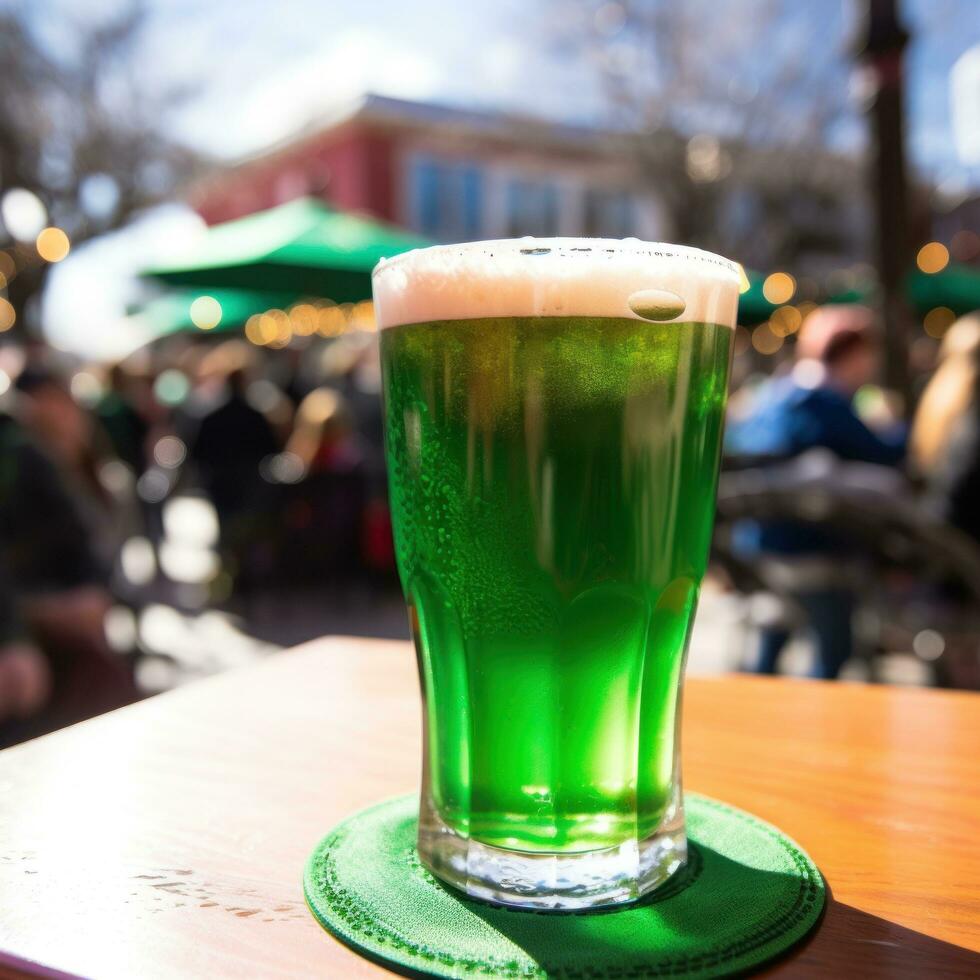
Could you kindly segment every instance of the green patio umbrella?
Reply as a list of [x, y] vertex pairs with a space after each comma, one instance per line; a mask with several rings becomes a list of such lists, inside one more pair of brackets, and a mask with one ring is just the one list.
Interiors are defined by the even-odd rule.
[[[909, 274], [906, 281], [906, 295], [917, 313], [923, 315], [935, 307], [947, 307], [959, 316], [980, 308], [980, 271], [962, 264], [951, 263], [937, 273], [925, 273], [917, 269]], [[834, 294], [827, 299], [828, 303], [867, 303], [872, 301], [875, 288], [873, 283], [866, 281], [858, 283], [845, 292]]]
[[763, 294], [763, 284], [766, 277], [746, 269], [745, 274], [749, 284], [749, 288], [739, 296], [738, 315], [738, 322], [743, 325], [753, 325], [768, 319], [777, 306], [766, 300]]
[[[216, 333], [240, 330], [250, 316], [275, 308], [286, 308], [298, 299], [294, 292], [262, 292], [247, 290], [213, 289], [209, 290], [176, 290], [152, 299], [134, 314], [154, 335], [161, 336], [182, 331], [192, 331], [204, 333]], [[214, 323], [216, 315], [221, 317]]]
[[375, 219], [334, 209], [316, 198], [303, 198], [243, 218], [213, 226], [180, 263], [145, 270], [144, 274], [174, 286], [210, 291], [221, 289], [272, 291], [349, 302], [371, 297], [370, 272], [379, 260], [414, 248], [427, 246], [432, 242]]
[[938, 273], [927, 274], [917, 270], [910, 275], [908, 282], [908, 294], [913, 304], [920, 313], [924, 313], [936, 307], [947, 307], [959, 316], [980, 309], [980, 272], [968, 266], [956, 263], [950, 263]]
[[[933, 308], [946, 306], [959, 316], [980, 308], [980, 271], [962, 264], [950, 263], [941, 272], [925, 273], [917, 269], [910, 273], [906, 281], [906, 295], [918, 314], [923, 315]], [[739, 322], [750, 325], [767, 319], [776, 307], [765, 299], [762, 292], [763, 277], [755, 273], [747, 273], [751, 287], [739, 297]], [[876, 284], [867, 280], [856, 283], [845, 290], [828, 295], [824, 301], [830, 304], [871, 303], [874, 299]]]

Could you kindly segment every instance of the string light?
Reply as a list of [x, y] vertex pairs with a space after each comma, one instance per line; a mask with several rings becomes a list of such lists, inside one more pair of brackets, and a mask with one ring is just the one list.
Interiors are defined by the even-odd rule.
[[354, 305], [350, 310], [348, 320], [351, 329], [367, 331], [375, 331], [376, 325], [373, 303], [369, 300], [365, 300]]
[[796, 289], [796, 281], [790, 274], [783, 272], [775, 272], [766, 277], [763, 284], [763, 294], [766, 300], [775, 305], [787, 304], [792, 298]]
[[753, 331], [752, 336], [752, 346], [761, 354], [766, 355], [770, 355], [774, 354], [780, 350], [784, 342], [783, 337], [778, 335], [771, 329], [770, 324], [768, 322], [758, 325]]
[[244, 330], [247, 340], [258, 346], [264, 346], [266, 342], [262, 329], [262, 314], [254, 314], [247, 319]]
[[281, 309], [270, 309], [261, 315], [254, 329], [264, 345], [274, 349], [280, 349], [287, 346], [292, 338], [293, 331], [289, 315]]
[[320, 309], [318, 313], [318, 333], [324, 337], [333, 337], [338, 336], [346, 330], [346, 317], [343, 310], [336, 306], [328, 306]]
[[43, 229], [37, 236], [35, 244], [38, 255], [44, 260], [51, 263], [61, 262], [68, 254], [70, 250], [70, 241], [67, 234], [60, 228], [51, 226]]
[[796, 332], [802, 324], [803, 316], [800, 310], [793, 306], [781, 306], [773, 312], [770, 318], [770, 328], [776, 336], [784, 338]]
[[949, 252], [945, 245], [939, 242], [929, 242], [921, 247], [917, 254], [916, 263], [918, 267], [923, 273], [934, 274], [941, 271], [949, 264]]
[[289, 311], [289, 315], [292, 332], [299, 336], [309, 336], [317, 331], [317, 310], [311, 303], [305, 302], [294, 305]]
[[932, 309], [925, 315], [923, 322], [923, 329], [928, 336], [938, 339], [942, 337], [956, 318], [954, 311], [947, 307], [940, 306]]
[[191, 321], [199, 330], [211, 330], [220, 323], [223, 313], [221, 305], [214, 297], [206, 295], [197, 298], [191, 303], [189, 312]]
[[7, 299], [0, 297], [0, 333], [11, 329], [16, 321], [16, 312], [13, 306]]
[[277, 333], [277, 327], [275, 319], [267, 312], [258, 315], [250, 319], [251, 327], [251, 331], [256, 338], [255, 342], [261, 346], [264, 346], [275, 340]]

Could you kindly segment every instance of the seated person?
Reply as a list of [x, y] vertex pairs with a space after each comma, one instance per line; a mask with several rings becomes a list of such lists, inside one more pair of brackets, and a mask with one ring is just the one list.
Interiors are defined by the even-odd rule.
[[[830, 450], [842, 460], [889, 465], [898, 465], [905, 455], [905, 431], [874, 432], [858, 417], [851, 402], [856, 391], [874, 378], [878, 361], [878, 347], [871, 310], [858, 306], [826, 306], [815, 311], [805, 321], [796, 345], [796, 362], [789, 375], [769, 381], [748, 417], [731, 428], [727, 440], [728, 450], [786, 460], [817, 447]], [[852, 652], [851, 616], [854, 605], [852, 591], [838, 578], [838, 582], [813, 583], [792, 593], [807, 614], [816, 636], [817, 656], [816, 677], [835, 678]], [[735, 547], [746, 557], [791, 556], [796, 560], [810, 558], [839, 558], [848, 554], [848, 544], [820, 527], [790, 520], [744, 521], [736, 529]], [[763, 629], [757, 671], [772, 674], [790, 633], [782, 628]]]

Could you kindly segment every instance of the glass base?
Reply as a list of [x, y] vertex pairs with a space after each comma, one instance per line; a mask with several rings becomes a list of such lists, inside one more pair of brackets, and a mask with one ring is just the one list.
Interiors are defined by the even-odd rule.
[[568, 853], [550, 853], [519, 851], [483, 844], [459, 835], [435, 813], [423, 804], [419, 825], [418, 850], [421, 861], [437, 878], [477, 899], [527, 909], [567, 911], [618, 905], [635, 901], [665, 883], [687, 862], [687, 846], [682, 807], [674, 807], [655, 834], [641, 840], [632, 839], [605, 849]]

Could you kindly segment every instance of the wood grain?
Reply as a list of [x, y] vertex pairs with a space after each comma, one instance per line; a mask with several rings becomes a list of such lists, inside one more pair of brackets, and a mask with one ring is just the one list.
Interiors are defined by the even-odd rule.
[[[385, 974], [323, 933], [304, 908], [300, 882], [302, 863], [320, 836], [342, 817], [378, 799], [414, 790], [418, 783], [418, 696], [412, 652], [406, 643], [325, 639], [250, 669], [216, 677], [0, 754], [0, 978], [36, 973], [104, 978], [365, 977]], [[770, 971], [774, 977], [980, 975], [980, 696], [740, 677], [690, 681], [686, 689], [684, 751], [686, 785], [753, 811], [795, 837], [815, 858], [833, 891], [829, 911], [813, 939]]]

